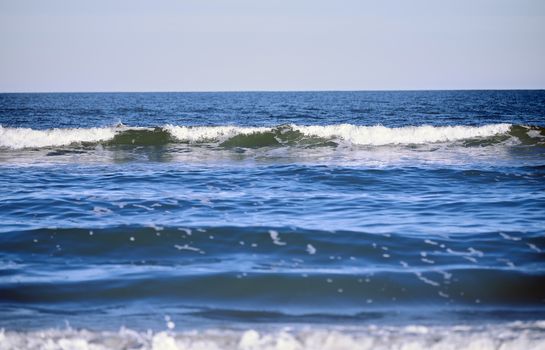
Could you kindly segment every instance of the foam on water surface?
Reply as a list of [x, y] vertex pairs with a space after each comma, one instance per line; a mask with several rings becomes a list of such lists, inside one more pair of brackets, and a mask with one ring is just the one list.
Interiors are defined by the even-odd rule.
[[116, 129], [112, 127], [104, 128], [84, 128], [62, 129], [35, 130], [30, 128], [5, 128], [0, 125], [0, 147], [6, 148], [17, 149], [39, 147], [62, 146], [74, 143], [106, 141], [112, 139], [117, 133]]
[[470, 126], [451, 126], [437, 127], [428, 125], [420, 126], [411, 126], [395, 128], [390, 128], [383, 126], [362, 126], [347, 124], [342, 124], [338, 125], [314, 126], [293, 126], [294, 130], [297, 130], [307, 135], [312, 135], [326, 138], [337, 137], [357, 145], [376, 145], [399, 144], [419, 144], [439, 142], [447, 142], [479, 137], [490, 137], [495, 135], [508, 133], [511, 127], [511, 124], [493, 124], [476, 127]]
[[272, 131], [272, 128], [264, 127], [249, 127], [227, 126], [199, 126], [191, 127], [185, 126], [166, 125], [163, 128], [173, 135], [177, 140], [193, 143], [212, 141], [224, 141], [238, 135], [245, 135], [257, 133], [263, 133]]
[[[126, 135], [132, 143], [138, 145], [143, 133], [150, 134], [145, 144], [162, 144], [169, 141], [175, 141], [189, 143], [225, 143], [229, 141], [226, 145], [256, 147], [279, 144], [297, 144], [309, 138], [318, 138], [324, 141], [343, 141], [355, 145], [371, 145], [375, 146], [386, 145], [421, 144], [456, 141], [475, 138], [486, 138], [509, 133], [512, 128], [511, 124], [493, 124], [481, 126], [432, 126], [428, 125], [391, 128], [379, 125], [373, 126], [364, 126], [348, 124], [322, 125], [305, 126], [293, 124], [270, 127], [216, 126], [178, 126], [169, 124], [161, 127], [151, 128], [117, 126], [113, 127], [93, 128], [82, 128], [37, 130], [28, 128], [12, 128], [0, 126], [0, 148], [18, 149], [62, 146], [85, 143], [98, 143], [112, 140], [115, 145], [116, 136]], [[165, 132], [170, 136], [170, 140], [166, 140], [160, 132]], [[251, 139], [243, 139], [252, 135], [256, 136]], [[125, 144], [122, 139], [116, 143]]]
[[[479, 326], [456, 325], [452, 326], [426, 326], [418, 325], [396, 326], [338, 327], [329, 328], [303, 327], [296, 328], [282, 327], [270, 329], [216, 329], [177, 331], [173, 330], [155, 332], [149, 331], [141, 332], [124, 328], [116, 332], [98, 332], [86, 330], [63, 329], [51, 329], [23, 332], [1, 330], [0, 335], [0, 350], [22, 350], [26, 349], [45, 350], [86, 349], [101, 350], [111, 349], [190, 350], [212, 349], [263, 350], [349, 350], [403, 350], [420, 349], [443, 350], [521, 350], [536, 350], [545, 348], [545, 321], [537, 321]], [[173, 329], [174, 325], [166, 328]]]

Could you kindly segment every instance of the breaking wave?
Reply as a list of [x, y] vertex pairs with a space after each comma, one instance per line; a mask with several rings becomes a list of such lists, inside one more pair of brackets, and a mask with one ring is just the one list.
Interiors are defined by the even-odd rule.
[[423, 326], [419, 325], [397, 326], [371, 326], [355, 328], [348, 327], [344, 328], [322, 329], [309, 328], [295, 329], [286, 328], [267, 330], [256, 329], [236, 330], [215, 329], [186, 331], [180, 332], [174, 330], [176, 325], [166, 316], [166, 326], [169, 330], [157, 332], [141, 332], [125, 328], [121, 329], [117, 332], [102, 332], [69, 329], [59, 330], [55, 329], [25, 332], [11, 331], [0, 331], [0, 342], [3, 349], [170, 349], [239, 349], [243, 350], [270, 349], [311, 349], [315, 350], [326, 349], [458, 349], [522, 349], [533, 350], [542, 349], [545, 345], [544, 321], [522, 322], [483, 326]]
[[403, 145], [454, 142], [469, 140], [485, 141], [484, 144], [497, 143], [513, 138], [524, 143], [543, 144], [545, 137], [545, 129], [539, 127], [519, 126], [508, 124], [492, 124], [480, 126], [432, 126], [428, 125], [391, 128], [379, 125], [371, 126], [363, 126], [348, 124], [320, 125], [307, 126], [290, 124], [271, 127], [214, 126], [184, 126], [166, 125], [158, 127], [129, 127], [122, 125], [98, 128], [76, 128], [39, 130], [27, 128], [12, 128], [0, 126], [0, 148], [15, 149], [53, 147], [72, 145], [102, 144], [107, 145], [163, 145], [171, 143], [213, 144], [225, 147], [242, 147], [253, 148], [282, 145], [287, 146], [327, 146], [343, 144], [375, 146], [388, 145]]

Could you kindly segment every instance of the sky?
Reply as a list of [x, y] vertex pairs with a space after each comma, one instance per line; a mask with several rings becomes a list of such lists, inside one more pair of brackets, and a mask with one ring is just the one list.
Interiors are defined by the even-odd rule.
[[0, 0], [0, 92], [142, 91], [373, 90], [484, 89], [545, 89], [545, 0], [334, 0], [75, 0]]

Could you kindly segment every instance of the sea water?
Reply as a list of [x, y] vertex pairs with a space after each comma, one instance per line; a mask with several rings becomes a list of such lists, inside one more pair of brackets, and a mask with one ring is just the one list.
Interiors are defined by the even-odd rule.
[[545, 349], [545, 91], [423, 91], [419, 92], [92, 93], [86, 94], [0, 94], [0, 349]]

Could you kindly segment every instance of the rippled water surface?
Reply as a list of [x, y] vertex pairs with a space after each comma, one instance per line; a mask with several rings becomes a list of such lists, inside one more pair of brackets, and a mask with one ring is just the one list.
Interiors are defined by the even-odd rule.
[[167, 348], [168, 343], [183, 348], [273, 348], [282, 342], [296, 348], [394, 348], [413, 340], [418, 347], [482, 344], [481, 348], [539, 348], [545, 344], [545, 91], [440, 91], [430, 92], [189, 93], [107, 94], [0, 94], [0, 329], [0, 348], [29, 348], [74, 341], [114, 348]]

